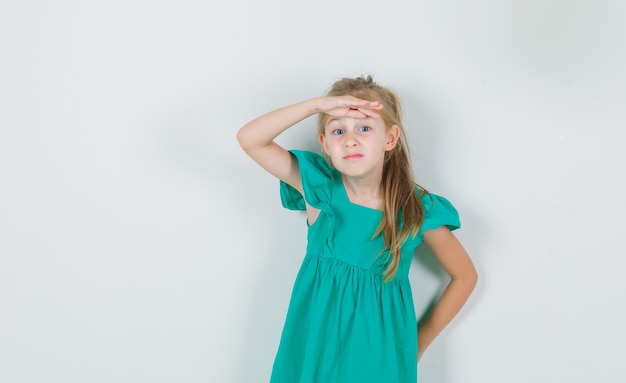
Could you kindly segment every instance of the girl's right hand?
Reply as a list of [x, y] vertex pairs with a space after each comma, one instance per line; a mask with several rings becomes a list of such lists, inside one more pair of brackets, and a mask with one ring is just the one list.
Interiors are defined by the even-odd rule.
[[319, 98], [318, 105], [320, 112], [336, 117], [366, 118], [370, 117], [375, 118], [379, 117], [377, 111], [382, 109], [383, 105], [377, 101], [370, 101], [361, 99], [348, 95], [344, 96], [328, 96]]

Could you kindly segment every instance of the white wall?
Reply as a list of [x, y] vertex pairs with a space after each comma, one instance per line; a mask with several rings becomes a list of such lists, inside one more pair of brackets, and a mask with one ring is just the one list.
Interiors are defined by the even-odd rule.
[[[305, 251], [304, 215], [280, 209], [277, 182], [246, 158], [235, 141], [235, 130], [254, 117], [279, 106], [322, 94], [337, 77], [369, 74], [398, 91], [404, 102], [417, 180], [428, 188], [451, 199], [460, 211], [464, 228], [457, 234], [475, 260], [481, 279], [474, 296], [457, 319], [441, 335], [420, 363], [420, 382], [616, 382], [623, 373], [625, 274], [623, 235], [625, 213], [626, 75], [626, 6], [621, 1], [454, 1], [450, 2], [370, 1], [150, 1], [132, 0], [100, 2], [3, 1], [0, 5], [0, 382], [267, 382], [294, 278]], [[421, 313], [446, 280], [427, 253], [418, 255], [413, 270], [416, 305]], [[279, 141], [288, 147], [315, 149], [312, 119], [287, 132]]]

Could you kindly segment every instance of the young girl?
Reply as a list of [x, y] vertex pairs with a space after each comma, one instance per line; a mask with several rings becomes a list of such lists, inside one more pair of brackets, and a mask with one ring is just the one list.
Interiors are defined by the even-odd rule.
[[[417, 361], [433, 340], [460, 310], [476, 284], [477, 275], [469, 256], [451, 232], [460, 226], [457, 212], [448, 201], [417, 186], [412, 175], [407, 144], [402, 124], [399, 100], [393, 92], [376, 84], [369, 76], [337, 81], [326, 97], [314, 98], [273, 111], [246, 124], [237, 133], [238, 141], [247, 154], [281, 182], [280, 192], [283, 205], [288, 209], [306, 210], [308, 229], [307, 251], [295, 284], [271, 378], [271, 383], [415, 383], [417, 379]], [[451, 281], [428, 318], [417, 328], [408, 274], [414, 251], [423, 241], [428, 245], [451, 277]], [[317, 154], [305, 151], [287, 151], [272, 141], [282, 132], [304, 119], [319, 113], [318, 140], [329, 161]]]

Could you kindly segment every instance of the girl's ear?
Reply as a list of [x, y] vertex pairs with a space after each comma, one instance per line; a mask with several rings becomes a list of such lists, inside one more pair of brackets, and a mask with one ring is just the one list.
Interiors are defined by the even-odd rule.
[[327, 145], [326, 141], [325, 136], [324, 134], [319, 134], [318, 139], [324, 151], [327, 155], [330, 155]]
[[387, 136], [387, 141], [385, 146], [385, 150], [388, 151], [393, 149], [396, 145], [400, 136], [400, 130], [399, 126], [395, 125], [393, 125], [388, 129]]

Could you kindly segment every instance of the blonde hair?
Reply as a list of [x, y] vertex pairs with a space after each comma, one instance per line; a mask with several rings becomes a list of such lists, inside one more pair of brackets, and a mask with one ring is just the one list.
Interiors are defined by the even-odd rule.
[[[402, 110], [398, 96], [392, 91], [375, 83], [371, 76], [355, 78], [344, 78], [335, 82], [328, 93], [329, 96], [350, 95], [364, 100], [377, 101], [383, 104], [383, 109], [377, 112], [383, 120], [387, 128], [396, 125], [400, 130], [400, 136], [394, 148], [385, 153], [382, 178], [382, 185], [384, 202], [383, 215], [377, 229], [372, 238], [382, 234], [384, 241], [384, 246], [379, 256], [388, 248], [391, 261], [384, 273], [385, 281], [390, 281], [395, 275], [399, 267], [401, 255], [401, 248], [411, 234], [415, 238], [424, 220], [424, 206], [416, 190], [416, 186], [421, 194], [427, 192], [416, 184], [411, 167], [410, 154], [404, 129], [402, 123]], [[328, 114], [320, 114], [318, 122], [318, 134], [324, 134], [329, 118]]]

